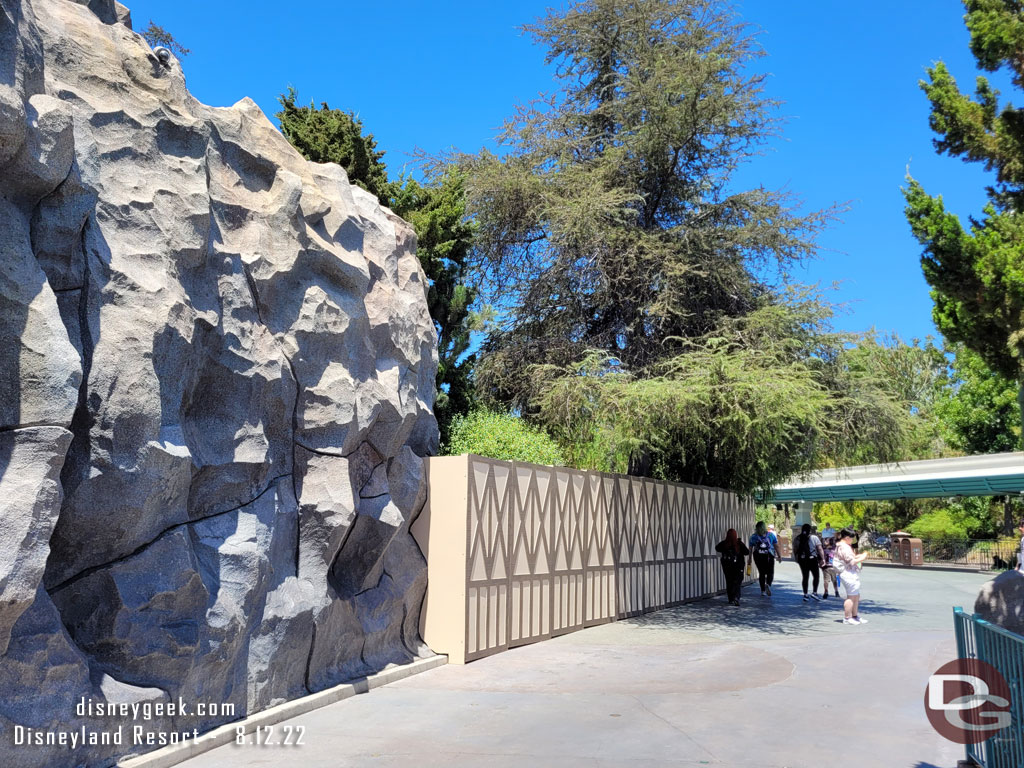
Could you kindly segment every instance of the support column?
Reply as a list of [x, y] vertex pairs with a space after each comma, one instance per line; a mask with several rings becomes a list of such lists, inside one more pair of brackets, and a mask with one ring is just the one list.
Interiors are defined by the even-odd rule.
[[794, 515], [792, 530], [793, 539], [800, 535], [802, 527], [805, 523], [813, 524], [812, 518], [813, 502], [807, 502], [801, 501], [790, 504]]

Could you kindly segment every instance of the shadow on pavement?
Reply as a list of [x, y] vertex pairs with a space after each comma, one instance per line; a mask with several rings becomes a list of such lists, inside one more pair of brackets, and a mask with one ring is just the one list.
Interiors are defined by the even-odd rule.
[[[762, 597], [756, 584], [743, 588], [740, 607], [729, 606], [724, 596], [690, 603], [623, 620], [621, 622], [644, 628], [680, 630], [714, 634], [716, 630], [737, 630], [752, 631], [772, 635], [803, 635], [834, 631], [839, 632], [857, 631], [861, 628], [843, 625], [843, 598], [831, 597], [827, 600], [804, 602], [801, 588], [789, 581], [772, 585], [773, 596]], [[882, 600], [872, 600], [869, 595], [861, 604], [861, 610], [865, 618], [878, 617], [902, 615], [908, 613], [907, 608]], [[918, 768], [928, 768], [923, 764]]]

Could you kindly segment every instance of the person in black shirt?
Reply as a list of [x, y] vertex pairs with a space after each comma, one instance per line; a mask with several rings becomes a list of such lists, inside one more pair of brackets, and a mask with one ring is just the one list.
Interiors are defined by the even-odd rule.
[[[821, 540], [814, 533], [810, 524], [803, 524], [801, 533], [794, 542], [794, 554], [802, 573], [803, 598], [805, 602], [809, 600], [818, 601], [817, 593], [819, 582], [819, 568], [823, 567], [825, 562], [825, 556]], [[809, 576], [813, 576], [813, 586], [809, 594], [808, 589]]]
[[716, 549], [721, 555], [721, 564], [725, 577], [729, 605], [740, 606], [740, 593], [743, 579], [744, 561], [749, 553], [749, 549], [739, 538], [735, 529], [729, 529], [724, 540], [716, 545]]

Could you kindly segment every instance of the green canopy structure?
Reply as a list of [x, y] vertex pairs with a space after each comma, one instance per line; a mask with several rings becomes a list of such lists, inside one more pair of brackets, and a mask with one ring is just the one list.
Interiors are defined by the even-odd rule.
[[1004, 453], [906, 462], [886, 465], [867, 465], [819, 470], [787, 482], [760, 500], [764, 503], [781, 503], [868, 500], [889, 500], [901, 498], [926, 498], [962, 496], [1024, 495], [1024, 452]]

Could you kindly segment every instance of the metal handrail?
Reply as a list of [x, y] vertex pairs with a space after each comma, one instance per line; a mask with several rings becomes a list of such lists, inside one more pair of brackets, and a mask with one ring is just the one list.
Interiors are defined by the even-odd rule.
[[979, 617], [964, 612], [961, 607], [954, 607], [954, 620], [958, 657], [964, 659], [977, 659], [992, 665], [1003, 675], [1011, 689], [1011, 725], [982, 743], [966, 745], [965, 752], [967, 761], [986, 768], [1019, 768], [1024, 765], [1024, 636], [993, 624]]
[[[924, 562], [929, 563], [969, 566], [984, 570], [1010, 568], [1016, 567], [1020, 551], [1019, 544], [1012, 541], [992, 539], [975, 539], [965, 540], [943, 539], [922, 539], [921, 545]], [[891, 547], [883, 547], [874, 546], [868, 548], [870, 558], [876, 560], [894, 560]]]

